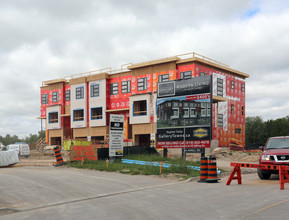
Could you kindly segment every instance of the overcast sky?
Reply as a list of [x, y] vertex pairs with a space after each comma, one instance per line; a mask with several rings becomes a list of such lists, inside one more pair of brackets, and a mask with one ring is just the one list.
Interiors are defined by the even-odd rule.
[[74, 74], [107, 67], [118, 69], [122, 64], [139, 62], [172, 56], [189, 52], [196, 52], [229, 65], [234, 69], [250, 74], [250, 78], [246, 82], [246, 116], [261, 116], [264, 120], [281, 118], [289, 115], [289, 0], [283, 0], [236, 0], [232, 1], [224, 0], [142, 0], [112, 0], [108, 1], [92, 0], [0, 0], [0, 72], [1, 76], [0, 87], [0, 135], [15, 134], [21, 137], [36, 133], [40, 130], [40, 120], [35, 118], [40, 115], [40, 88], [42, 81], [68, 76]]

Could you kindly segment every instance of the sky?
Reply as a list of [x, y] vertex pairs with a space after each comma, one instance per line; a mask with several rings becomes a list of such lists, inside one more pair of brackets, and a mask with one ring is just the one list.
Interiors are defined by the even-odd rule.
[[102, 1], [98, 0], [12, 0], [6, 1], [0, 0], [0, 135], [4, 136], [8, 134], [24, 137], [30, 134], [36, 134], [41, 128], [40, 120], [35, 118], [40, 116], [40, 87], [43, 81], [64, 77], [75, 74], [108, 67], [119, 69], [122, 64], [142, 62], [191, 52], [195, 52], [229, 65], [232, 68], [251, 75], [246, 81], [246, 116], [260, 116], [265, 120], [281, 118], [289, 115], [289, 0], [274, 1], [270, 0], [180, 0], [176, 1], [170, 0], [106, 0]]

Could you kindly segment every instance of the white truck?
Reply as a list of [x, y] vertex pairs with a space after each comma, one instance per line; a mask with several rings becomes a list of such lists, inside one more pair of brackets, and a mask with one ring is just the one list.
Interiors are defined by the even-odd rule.
[[14, 143], [16, 144], [11, 144], [7, 146], [6, 145], [6, 150], [9, 151], [16, 151], [19, 156], [29, 157], [30, 155], [30, 149], [28, 144], [24, 143]]

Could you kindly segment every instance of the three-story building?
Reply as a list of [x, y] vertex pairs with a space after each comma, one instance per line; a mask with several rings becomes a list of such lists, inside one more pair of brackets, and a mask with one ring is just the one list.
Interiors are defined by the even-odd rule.
[[[194, 53], [129, 65], [125, 70], [107, 71], [102, 70], [80, 74], [62, 79], [44, 81], [41, 90], [41, 120], [45, 120], [47, 143], [52, 144], [62, 144], [64, 139], [91, 140], [95, 142], [104, 141], [108, 138], [110, 114], [124, 114], [124, 145], [150, 145], [150, 138], [155, 136], [157, 117], [161, 117], [176, 123], [180, 103], [164, 103], [162, 107], [168, 109], [165, 115], [157, 115], [156, 101], [157, 97], [157, 83], [172, 80], [183, 80], [206, 75], [212, 75], [213, 81], [213, 95], [212, 124], [213, 139], [218, 141], [220, 147], [229, 146], [231, 139], [235, 139], [244, 144], [245, 140], [245, 80], [249, 75], [233, 69], [226, 65], [198, 54]], [[189, 105], [182, 103], [184, 111], [184, 117], [193, 123], [198, 114], [204, 118], [209, 118], [211, 111], [207, 106]]]

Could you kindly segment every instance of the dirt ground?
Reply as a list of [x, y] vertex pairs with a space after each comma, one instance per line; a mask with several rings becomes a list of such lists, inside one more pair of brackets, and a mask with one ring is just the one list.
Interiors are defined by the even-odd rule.
[[[244, 162], [245, 163], [258, 163], [261, 152], [249, 152], [235, 151], [231, 151], [227, 148], [216, 148], [212, 153], [208, 154], [205, 156], [212, 155], [216, 156], [216, 159], [217, 167], [225, 171], [231, 171], [233, 167], [231, 167], [230, 163], [232, 162], [236, 162], [240, 163]], [[171, 157], [181, 157], [181, 149], [172, 149], [168, 151], [168, 155]], [[188, 153], [187, 152], [186, 159], [189, 160], [199, 161], [201, 156], [200, 154]], [[256, 172], [256, 169], [247, 169], [243, 172], [246, 173]]]
[[40, 152], [36, 150], [31, 150], [30, 152], [30, 156], [27, 158], [23, 157], [19, 158], [19, 163], [15, 166], [41, 166], [53, 166], [53, 165], [56, 161], [55, 156], [54, 158], [53, 153], [52, 151], [44, 153], [45, 152]]

